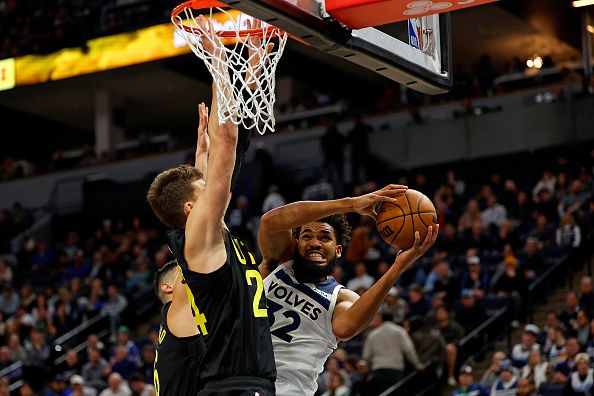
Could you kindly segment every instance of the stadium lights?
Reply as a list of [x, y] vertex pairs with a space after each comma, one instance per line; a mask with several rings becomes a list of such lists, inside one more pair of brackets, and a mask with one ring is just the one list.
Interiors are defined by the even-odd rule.
[[587, 6], [594, 5], [594, 0], [577, 0], [572, 2], [572, 6], [577, 8], [578, 7], [582, 7]]
[[538, 57], [537, 55], [532, 58], [527, 60], [526, 64], [528, 67], [529, 68], [533, 68], [538, 69], [542, 68], [543, 64], [543, 60], [539, 55]]
[[594, 34], [594, 26], [592, 25], [587, 25], [586, 29], [589, 33]]

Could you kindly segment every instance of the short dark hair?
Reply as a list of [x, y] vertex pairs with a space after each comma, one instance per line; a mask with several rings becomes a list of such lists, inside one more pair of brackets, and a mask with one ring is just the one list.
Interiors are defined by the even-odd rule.
[[156, 215], [162, 223], [171, 228], [183, 229], [185, 227], [186, 217], [183, 208], [185, 202], [192, 200], [194, 192], [192, 183], [203, 178], [203, 174], [193, 166], [184, 165], [161, 172], [152, 182], [147, 194], [147, 198], [151, 207]]
[[[315, 222], [326, 223], [330, 225], [333, 229], [338, 243], [343, 246], [346, 246], [350, 240], [351, 236], [351, 228], [345, 215], [343, 214], [335, 214], [315, 221]], [[302, 227], [298, 227], [293, 230], [293, 237], [298, 240], [301, 228]]]
[[163, 293], [161, 289], [161, 285], [166, 275], [171, 271], [175, 269], [177, 265], [177, 261], [173, 260], [168, 262], [161, 268], [155, 273], [154, 280], [154, 290], [158, 298], [163, 302]]

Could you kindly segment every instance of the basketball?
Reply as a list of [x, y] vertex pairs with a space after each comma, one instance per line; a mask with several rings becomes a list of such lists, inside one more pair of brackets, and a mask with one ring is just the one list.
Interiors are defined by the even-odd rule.
[[389, 244], [395, 248], [405, 250], [411, 248], [414, 243], [414, 235], [417, 230], [420, 234], [420, 240], [423, 241], [427, 234], [429, 225], [435, 227], [437, 220], [437, 215], [435, 207], [429, 198], [419, 191], [409, 189], [405, 194], [396, 198], [397, 203], [387, 202], [383, 202], [379, 207], [377, 211], [377, 229], [384, 240]]

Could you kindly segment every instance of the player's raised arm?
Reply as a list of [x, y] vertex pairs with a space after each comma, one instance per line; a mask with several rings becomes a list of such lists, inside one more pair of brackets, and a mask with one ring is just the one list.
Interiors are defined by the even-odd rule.
[[379, 310], [389, 291], [401, 275], [419, 258], [433, 245], [438, 234], [439, 226], [429, 226], [425, 239], [421, 244], [419, 232], [415, 232], [415, 239], [413, 247], [405, 251], [400, 252], [397, 256], [394, 263], [386, 273], [369, 289], [360, 297], [355, 293], [349, 290], [343, 289], [339, 298], [339, 302], [336, 306], [332, 322], [332, 328], [335, 335], [342, 340], [347, 340], [358, 334], [366, 328]]
[[399, 185], [388, 185], [382, 189], [359, 197], [324, 201], [304, 201], [292, 203], [272, 210], [263, 215], [258, 235], [258, 243], [265, 261], [279, 261], [289, 255], [293, 242], [291, 233], [293, 229], [330, 215], [349, 212], [355, 212], [375, 218], [377, 214], [375, 210], [375, 205], [382, 201], [396, 202], [394, 198], [405, 193], [408, 187]]
[[236, 157], [235, 153], [238, 133], [237, 127], [230, 120], [219, 126], [217, 106], [216, 87], [213, 86], [213, 99], [209, 125], [210, 151], [205, 184], [201, 186], [200, 181], [196, 182], [199, 190], [197, 199], [193, 204], [189, 203], [187, 209], [189, 213], [185, 229], [186, 242], [184, 248], [184, 255], [191, 270], [202, 273], [210, 273], [221, 267], [226, 262], [226, 254], [224, 249], [216, 249], [217, 254], [213, 255], [214, 249], [223, 245], [223, 218], [231, 196], [231, 179]]

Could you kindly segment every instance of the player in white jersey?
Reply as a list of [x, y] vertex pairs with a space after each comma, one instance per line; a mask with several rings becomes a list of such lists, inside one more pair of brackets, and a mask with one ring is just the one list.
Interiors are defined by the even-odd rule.
[[270, 211], [262, 217], [258, 238], [258, 243], [263, 255], [260, 271], [266, 277], [264, 282], [277, 371], [276, 389], [278, 396], [313, 395], [317, 388], [317, 378], [327, 358], [337, 346], [338, 341], [350, 339], [365, 329], [378, 311], [389, 291], [401, 274], [431, 247], [437, 236], [438, 228], [430, 227], [423, 243], [417, 231], [414, 245], [410, 250], [399, 252], [394, 263], [383, 277], [360, 297], [336, 282], [331, 276], [336, 260], [341, 257], [343, 249], [350, 237], [350, 229], [344, 213], [353, 212], [376, 218], [375, 205], [381, 201], [395, 202], [394, 198], [406, 192], [406, 186], [390, 185], [378, 191], [360, 197], [316, 202], [312, 201], [292, 203]]

